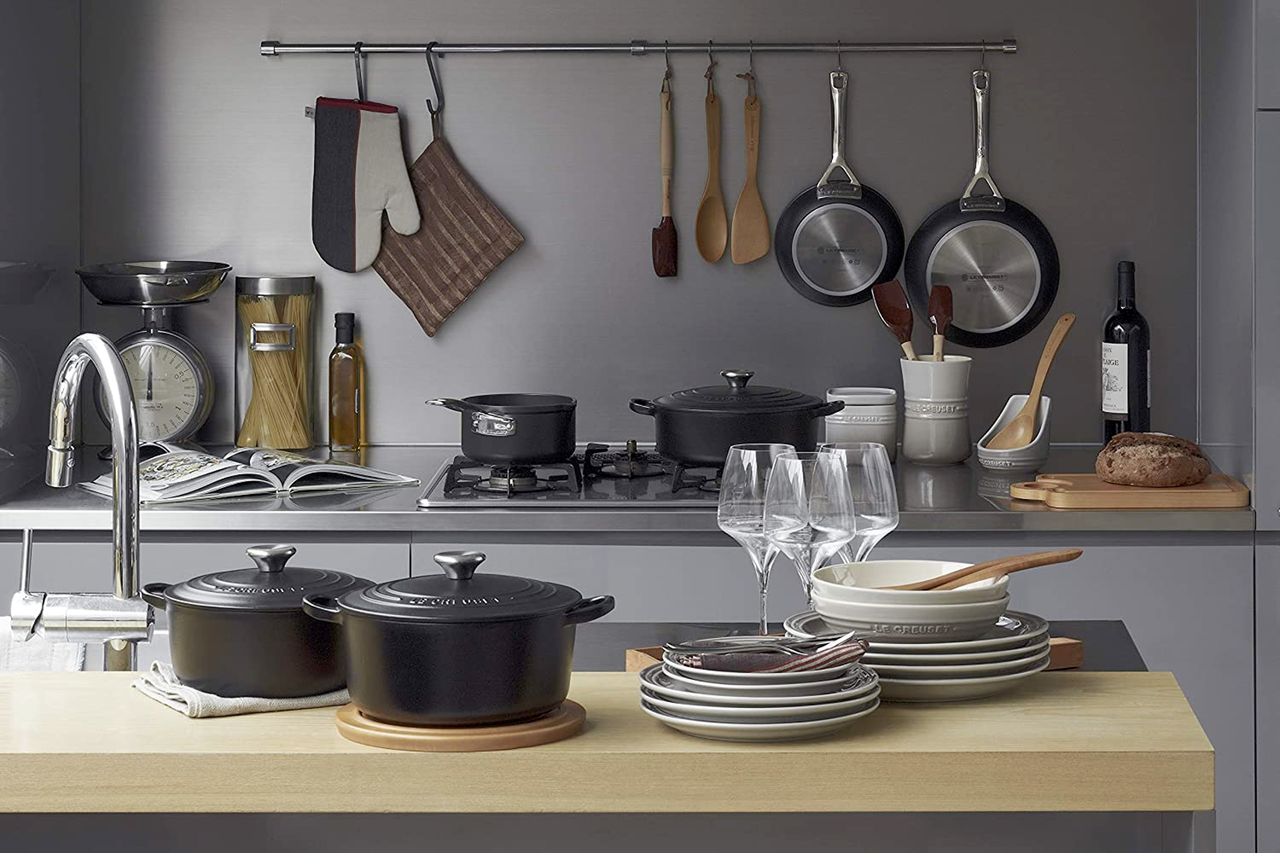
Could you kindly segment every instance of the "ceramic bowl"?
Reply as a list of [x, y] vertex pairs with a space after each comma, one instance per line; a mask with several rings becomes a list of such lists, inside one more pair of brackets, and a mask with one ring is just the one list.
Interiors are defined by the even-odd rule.
[[1012, 395], [996, 421], [977, 443], [977, 454], [980, 464], [986, 468], [999, 471], [1028, 471], [1037, 470], [1047, 462], [1050, 448], [1050, 425], [1051, 399], [1043, 395], [1037, 411], [1037, 428], [1035, 437], [1029, 445], [1011, 450], [996, 450], [987, 448], [986, 444], [1002, 429], [1015, 418], [1029, 399], [1029, 395]]
[[814, 593], [830, 600], [907, 605], [940, 604], [958, 604], [997, 600], [1007, 594], [1008, 576], [981, 581], [953, 590], [931, 590], [915, 591], [882, 589], [878, 588], [915, 582], [943, 575], [971, 564], [966, 562], [953, 562], [929, 560], [884, 560], [826, 566], [813, 573]]
[[813, 599], [814, 609], [829, 626], [842, 631], [857, 630], [872, 641], [879, 639], [906, 643], [968, 640], [980, 637], [992, 628], [1008, 607], [1010, 597], [1006, 594], [998, 600], [951, 604], [908, 605], [842, 601], [824, 597], [815, 592]]

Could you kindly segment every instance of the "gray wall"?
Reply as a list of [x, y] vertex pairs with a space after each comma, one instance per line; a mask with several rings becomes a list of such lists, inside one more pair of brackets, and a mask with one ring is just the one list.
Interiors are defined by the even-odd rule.
[[[966, 39], [1018, 37], [1023, 51], [1015, 57], [994, 57], [993, 168], [1002, 189], [1037, 212], [1055, 235], [1064, 265], [1056, 312], [1073, 310], [1081, 317], [1051, 380], [1057, 441], [1098, 439], [1097, 329], [1113, 298], [1115, 261], [1130, 257], [1140, 263], [1142, 306], [1154, 329], [1156, 427], [1189, 436], [1195, 431], [1195, 330], [1196, 9], [1193, 0], [1025, 3], [1012, 0], [802, 3], [654, 0], [603, 7], [587, 0], [532, 4], [509, 0], [202, 3], [192, 0], [85, 3], [83, 69], [85, 261], [154, 255], [224, 259], [243, 273], [314, 271], [322, 284], [321, 340], [328, 342], [332, 311], [355, 310], [361, 318], [369, 362], [370, 438], [380, 443], [456, 441], [456, 416], [421, 406], [424, 397], [513, 389], [563, 391], [580, 397], [579, 434], [595, 438], [650, 437], [651, 426], [626, 410], [625, 399], [718, 381], [719, 369], [742, 365], [758, 371], [758, 381], [816, 392], [835, 384], [899, 384], [896, 347], [869, 305], [835, 310], [804, 301], [783, 282], [772, 256], [747, 267], [703, 264], [693, 244], [693, 218], [705, 175], [702, 108], [704, 57], [675, 57], [676, 220], [681, 236], [682, 275], [673, 281], [653, 278], [648, 243], [659, 212], [656, 147], [660, 58], [553, 56], [449, 57], [440, 64], [448, 99], [446, 130], [461, 159], [527, 237], [527, 244], [430, 340], [373, 272], [349, 276], [323, 267], [309, 241], [312, 126], [301, 110], [318, 95], [352, 96], [352, 62], [340, 56], [259, 57], [259, 40], [652, 40]], [[972, 167], [969, 56], [847, 56], [852, 77], [850, 160], [861, 178], [890, 196], [910, 232], [933, 208], [959, 193]], [[820, 174], [828, 157], [827, 56], [759, 56], [756, 63], [763, 103], [762, 193], [771, 218]], [[974, 430], [980, 434], [1010, 394], [1027, 387], [1048, 325], [1013, 346], [979, 353], [974, 376]], [[430, 134], [421, 100], [430, 93], [422, 59], [400, 56], [369, 60], [370, 97], [403, 108], [407, 157], [417, 156]], [[740, 56], [725, 56], [716, 78], [725, 103], [723, 181], [732, 201], [743, 175]], [[233, 342], [233, 297], [229, 287], [209, 305], [190, 309], [188, 326], [210, 354], [223, 385], [229, 384]], [[123, 333], [137, 324], [133, 312], [99, 308], [83, 298], [86, 327]], [[208, 437], [225, 441], [233, 435], [228, 394], [221, 397]]]

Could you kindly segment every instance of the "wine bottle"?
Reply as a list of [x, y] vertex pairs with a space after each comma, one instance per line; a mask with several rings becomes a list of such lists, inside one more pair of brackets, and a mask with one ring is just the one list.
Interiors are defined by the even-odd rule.
[[1136, 307], [1135, 288], [1135, 264], [1131, 261], [1121, 261], [1118, 266], [1117, 308], [1106, 320], [1103, 329], [1101, 369], [1102, 381], [1102, 408], [1106, 441], [1121, 432], [1145, 432], [1150, 430], [1150, 336], [1148, 323]]
[[359, 345], [354, 342], [354, 313], [336, 313], [335, 318], [335, 345], [329, 358], [329, 447], [335, 451], [357, 451], [364, 443], [362, 434], [363, 356]]

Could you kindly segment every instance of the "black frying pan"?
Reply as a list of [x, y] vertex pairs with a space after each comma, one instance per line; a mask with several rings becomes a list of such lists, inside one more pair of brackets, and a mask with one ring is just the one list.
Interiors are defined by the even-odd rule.
[[[844, 117], [849, 75], [839, 69], [830, 73], [833, 132], [833, 159], [817, 184], [797, 194], [779, 217], [775, 231], [775, 253], [782, 272], [796, 292], [817, 303], [833, 306], [851, 306], [869, 300], [872, 285], [895, 278], [902, 261], [905, 240], [901, 223], [892, 205], [878, 192], [857, 180], [844, 158]], [[836, 169], [843, 172], [847, 181], [830, 181]]]
[[[976, 170], [962, 197], [937, 209], [920, 225], [907, 249], [904, 270], [908, 293], [917, 315], [927, 318], [930, 292], [935, 285], [947, 285], [953, 290], [954, 315], [945, 337], [958, 344], [974, 347], [992, 347], [1006, 344], [1025, 336], [1047, 315], [1054, 301], [1059, 283], [1059, 260], [1056, 246], [1047, 228], [1031, 211], [1000, 193], [989, 173], [987, 127], [989, 123], [989, 71], [973, 71], [976, 124]], [[985, 181], [992, 195], [974, 196], [973, 192], [980, 181]]]

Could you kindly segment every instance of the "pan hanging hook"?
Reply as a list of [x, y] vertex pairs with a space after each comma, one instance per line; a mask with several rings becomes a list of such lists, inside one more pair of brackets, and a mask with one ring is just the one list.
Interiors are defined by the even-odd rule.
[[708, 66], [704, 75], [707, 81], [707, 96], [714, 98], [715, 94], [714, 89], [713, 70], [717, 63], [713, 54], [713, 42], [709, 39], [707, 43]]
[[357, 42], [354, 46], [353, 50], [357, 87], [357, 101], [362, 102], [366, 100], [366, 88], [364, 76], [364, 65], [363, 42]]
[[445, 106], [445, 97], [439, 79], [434, 59], [434, 50], [438, 42], [433, 41], [427, 45], [425, 52], [425, 60], [429, 74], [435, 98], [435, 102], [430, 98], [425, 98], [425, 105], [431, 119], [433, 134], [433, 138], [439, 137], [441, 133], [441, 115]]
[[664, 52], [665, 70], [661, 90], [663, 92], [671, 92], [670, 83], [672, 75], [669, 53], [669, 41], [664, 39]]
[[980, 70], [983, 71], [987, 70], [985, 66], [987, 49], [986, 50], [985, 40], [980, 42]]
[[747, 71], [736, 75], [740, 79], [747, 81], [748, 90], [747, 95], [748, 99], [756, 97], [756, 79], [754, 73], [754, 46], [753, 41], [749, 41], [749, 62]]
[[838, 40], [837, 43], [837, 47], [836, 51], [837, 55], [837, 71], [843, 71], [842, 60], [842, 42]]

